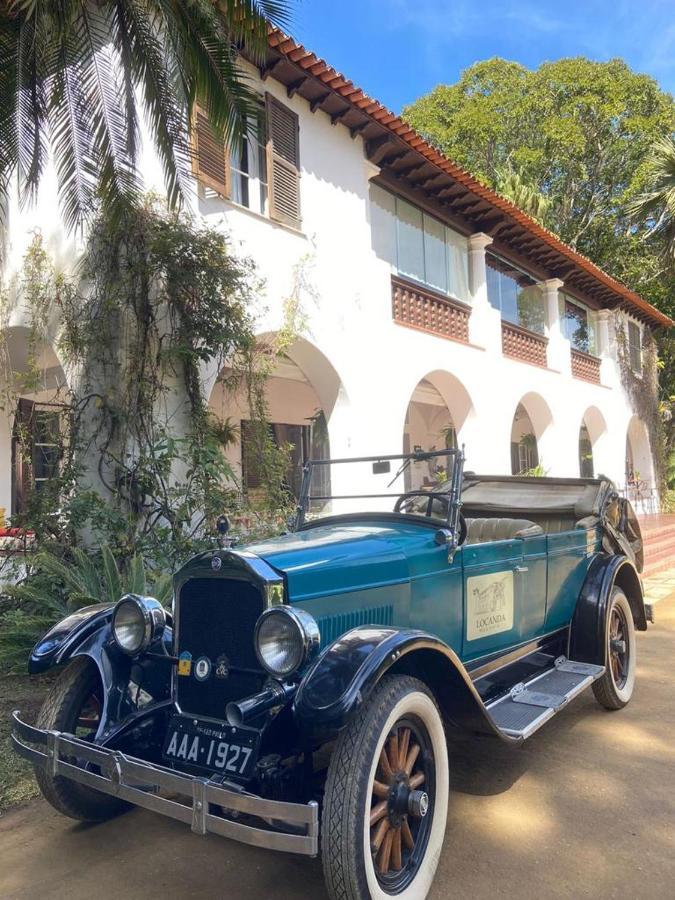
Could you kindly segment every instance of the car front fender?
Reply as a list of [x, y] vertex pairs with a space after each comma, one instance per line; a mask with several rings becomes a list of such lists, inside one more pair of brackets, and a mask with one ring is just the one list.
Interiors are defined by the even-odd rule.
[[633, 563], [625, 556], [600, 554], [592, 562], [577, 602], [570, 633], [570, 659], [601, 665], [606, 665], [606, 621], [612, 590], [615, 585], [623, 590], [630, 604], [636, 630], [647, 630], [647, 616], [640, 578]]
[[495, 735], [509, 742], [513, 740], [495, 728], [466, 670], [455, 653], [441, 639], [417, 630], [361, 626], [346, 633], [322, 651], [305, 675], [294, 698], [293, 711], [298, 730], [315, 742], [329, 740], [342, 730], [362, 705], [385, 674], [410, 674], [422, 680], [432, 691], [446, 719], [464, 730]]

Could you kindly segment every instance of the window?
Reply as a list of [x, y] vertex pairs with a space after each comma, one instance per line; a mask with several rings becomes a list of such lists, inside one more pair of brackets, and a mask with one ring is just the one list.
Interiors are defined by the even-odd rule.
[[596, 355], [596, 343], [594, 318], [592, 312], [561, 292], [560, 298], [562, 326], [563, 334], [570, 342], [572, 348], [592, 355]]
[[642, 358], [641, 335], [641, 330], [639, 325], [629, 320], [628, 325], [628, 345], [630, 366], [634, 373], [638, 374], [642, 374]]
[[[312, 436], [310, 426], [278, 423], [269, 423], [268, 427], [271, 439], [277, 447], [290, 446], [289, 465], [284, 478], [284, 487], [291, 494], [297, 498], [300, 492], [303, 464], [310, 454]], [[243, 483], [247, 490], [255, 490], [261, 487], [261, 476], [258, 464], [256, 450], [251, 432], [251, 422], [241, 421], [241, 446]]]
[[486, 255], [487, 273], [487, 287], [489, 303], [500, 312], [502, 319], [539, 334], [543, 334], [545, 330], [545, 315], [542, 294], [532, 277], [512, 264], [488, 251]]
[[370, 198], [372, 245], [377, 256], [389, 262], [398, 274], [428, 286], [433, 289], [464, 301], [469, 301], [468, 276], [468, 252], [466, 239], [450, 229], [442, 222], [407, 201], [393, 195], [377, 185], [371, 185]]
[[261, 102], [260, 116], [251, 118], [247, 132], [239, 142], [228, 150], [215, 135], [204, 110], [196, 108], [193, 129], [193, 171], [198, 181], [206, 187], [238, 204], [296, 228], [300, 228], [299, 161], [299, 120], [296, 114], [269, 94], [265, 95], [264, 109]]
[[18, 402], [12, 439], [12, 514], [20, 514], [24, 512], [31, 493], [44, 491], [50, 481], [58, 476], [61, 455], [62, 435], [61, 418], [63, 408], [46, 405], [40, 405], [22, 397]]

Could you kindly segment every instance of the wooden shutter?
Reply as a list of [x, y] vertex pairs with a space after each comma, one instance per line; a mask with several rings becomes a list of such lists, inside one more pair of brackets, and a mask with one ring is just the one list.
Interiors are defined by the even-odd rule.
[[296, 228], [300, 228], [299, 155], [299, 117], [270, 94], [266, 94], [267, 147], [270, 217]]
[[193, 172], [199, 182], [212, 189], [222, 196], [230, 197], [230, 175], [229, 154], [225, 145], [215, 135], [205, 111], [196, 105], [193, 120]]

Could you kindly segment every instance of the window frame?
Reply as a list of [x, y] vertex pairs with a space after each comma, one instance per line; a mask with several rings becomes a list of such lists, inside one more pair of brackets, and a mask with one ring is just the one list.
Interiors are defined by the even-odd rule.
[[[504, 315], [503, 293], [500, 284], [499, 297], [499, 306], [495, 306], [490, 295], [490, 276], [486, 274], [486, 289], [489, 305], [500, 313], [501, 321], [522, 329], [543, 338], [547, 336], [546, 313], [543, 294], [536, 278], [530, 273], [507, 258], [486, 248], [485, 255], [486, 270], [490, 270], [495, 273], [498, 278], [504, 278], [514, 282], [517, 288], [515, 299], [517, 316], [517, 322]], [[541, 320], [541, 330], [535, 330], [521, 321], [521, 313], [519, 299], [523, 292], [533, 287], [537, 290], [540, 302]], [[517, 279], [513, 277], [498, 267], [489, 265], [488, 258], [496, 260], [510, 270], [519, 273], [533, 283], [523, 286], [519, 285]]]

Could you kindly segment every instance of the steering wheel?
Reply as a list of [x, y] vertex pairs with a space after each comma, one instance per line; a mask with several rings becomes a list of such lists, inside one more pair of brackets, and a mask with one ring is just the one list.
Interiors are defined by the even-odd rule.
[[[429, 517], [447, 518], [449, 511], [449, 501], [447, 497], [442, 494], [428, 491], [409, 491], [397, 499], [394, 508], [394, 513], [413, 514], [422, 515]], [[409, 509], [415, 502], [418, 497], [423, 497], [427, 502], [418, 506], [425, 507], [426, 507], [424, 512], [418, 507], [418, 509]], [[440, 509], [433, 510], [436, 503]]]

